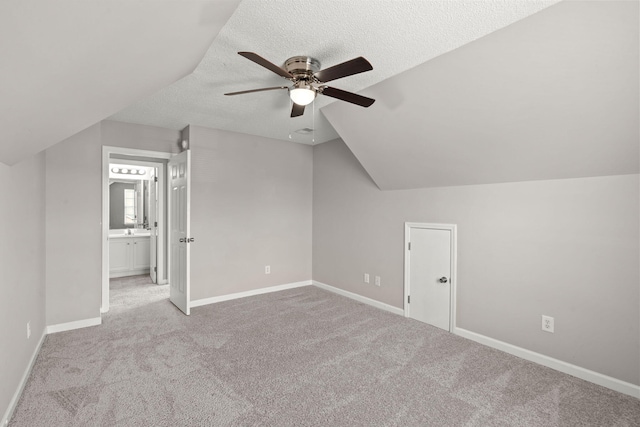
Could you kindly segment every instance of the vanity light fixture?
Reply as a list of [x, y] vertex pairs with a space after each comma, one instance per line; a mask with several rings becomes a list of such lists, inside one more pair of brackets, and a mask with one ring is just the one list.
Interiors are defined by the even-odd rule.
[[120, 174], [139, 175], [145, 175], [147, 170], [143, 169], [137, 169], [121, 168], [117, 168], [115, 167], [111, 169], [111, 172]]

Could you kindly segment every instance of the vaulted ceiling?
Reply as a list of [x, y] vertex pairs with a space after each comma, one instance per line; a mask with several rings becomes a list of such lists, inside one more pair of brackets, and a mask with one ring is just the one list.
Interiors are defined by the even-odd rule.
[[[171, 0], [153, 3], [143, 0], [56, 0], [9, 1], [0, 4], [0, 122], [5, 140], [0, 145], [0, 163], [13, 164], [52, 145], [105, 118], [175, 129], [191, 124], [310, 144], [342, 138], [381, 189], [394, 189], [602, 175], [638, 172], [638, 67], [638, 1], [524, 0], [520, 1], [326, 0]], [[282, 78], [236, 54], [240, 51], [252, 51], [279, 65], [294, 54], [317, 57], [323, 68], [363, 55], [374, 65], [371, 71], [335, 81], [330, 85], [375, 98], [377, 102], [367, 109], [320, 96], [301, 118], [289, 118], [290, 102], [284, 90], [225, 97], [226, 92], [287, 84]], [[314, 128], [311, 134], [296, 133], [301, 128]]]
[[[356, 92], [504, 27], [554, 4], [558, 0], [508, 0], [459, 1], [443, 0], [353, 0], [347, 1], [325, 0], [243, 0], [214, 41], [194, 73], [123, 110], [110, 118], [117, 120], [180, 129], [191, 124], [310, 144], [328, 141], [339, 136], [318, 110], [336, 100], [320, 95], [301, 118], [290, 118], [291, 105], [286, 91], [270, 91], [227, 97], [223, 93], [259, 88], [279, 86], [288, 82], [277, 75], [237, 54], [238, 51], [251, 51], [280, 66], [291, 56], [302, 55], [317, 58], [323, 69], [362, 55], [373, 64], [373, 70], [331, 82], [331, 86]], [[305, 128], [315, 129], [314, 133], [302, 135], [294, 131]]]
[[639, 3], [624, 1], [565, 1], [530, 17], [366, 89], [361, 94], [380, 100], [366, 111], [335, 102], [322, 111], [381, 190], [629, 174], [640, 172]]
[[[237, 51], [254, 51], [278, 64], [293, 55], [315, 56], [325, 67], [362, 55], [374, 63], [374, 71], [339, 81], [337, 87], [357, 91], [480, 37], [549, 6], [558, 0], [487, 1], [355, 0], [349, 1], [311, 0], [167, 0], [155, 2], [144, 0], [9, 0], [0, 2], [0, 121], [4, 139], [0, 146], [0, 163], [13, 164], [50, 146], [105, 118], [177, 129], [192, 124], [284, 139], [289, 138], [306, 143], [327, 141], [338, 136], [318, 110], [330, 100], [322, 99], [301, 118], [289, 119], [289, 102], [286, 93], [260, 93], [232, 98], [223, 96], [224, 92], [284, 83], [281, 78], [237, 55]], [[292, 131], [306, 127], [316, 128], [315, 135], [303, 137]]]
[[165, 0], [161, 1], [127, 0], [9, 0], [0, 2], [0, 127], [3, 139], [0, 145], [0, 162], [11, 165], [65, 139], [191, 73], [199, 63], [220, 30], [237, 7], [239, 0], [201, 1]]

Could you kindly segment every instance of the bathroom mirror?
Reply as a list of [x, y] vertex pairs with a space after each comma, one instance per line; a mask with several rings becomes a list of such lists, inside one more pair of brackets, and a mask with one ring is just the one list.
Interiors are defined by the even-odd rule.
[[109, 179], [109, 229], [116, 229], [139, 228], [149, 228], [148, 220], [149, 188], [149, 180], [144, 180]]

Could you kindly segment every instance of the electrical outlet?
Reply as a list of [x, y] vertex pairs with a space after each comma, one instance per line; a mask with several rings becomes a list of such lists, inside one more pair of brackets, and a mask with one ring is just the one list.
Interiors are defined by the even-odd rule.
[[554, 333], [554, 318], [549, 316], [542, 315], [542, 330], [547, 332]]
[[364, 273], [364, 283], [369, 283], [370, 281], [369, 275], [368, 273]]
[[27, 339], [29, 339], [31, 334], [30, 321], [28, 321], [26, 327], [27, 325]]
[[381, 280], [380, 276], [375, 276], [375, 285], [377, 286], [381, 286]]
[[266, 266], [265, 267], [265, 274], [270, 274], [270, 266], [268, 265]]

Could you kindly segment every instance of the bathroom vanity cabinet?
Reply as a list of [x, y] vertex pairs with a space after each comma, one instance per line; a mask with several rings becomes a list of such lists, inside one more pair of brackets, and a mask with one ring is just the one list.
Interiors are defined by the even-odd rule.
[[150, 270], [150, 236], [109, 236], [109, 278], [135, 275], [148, 274]]

